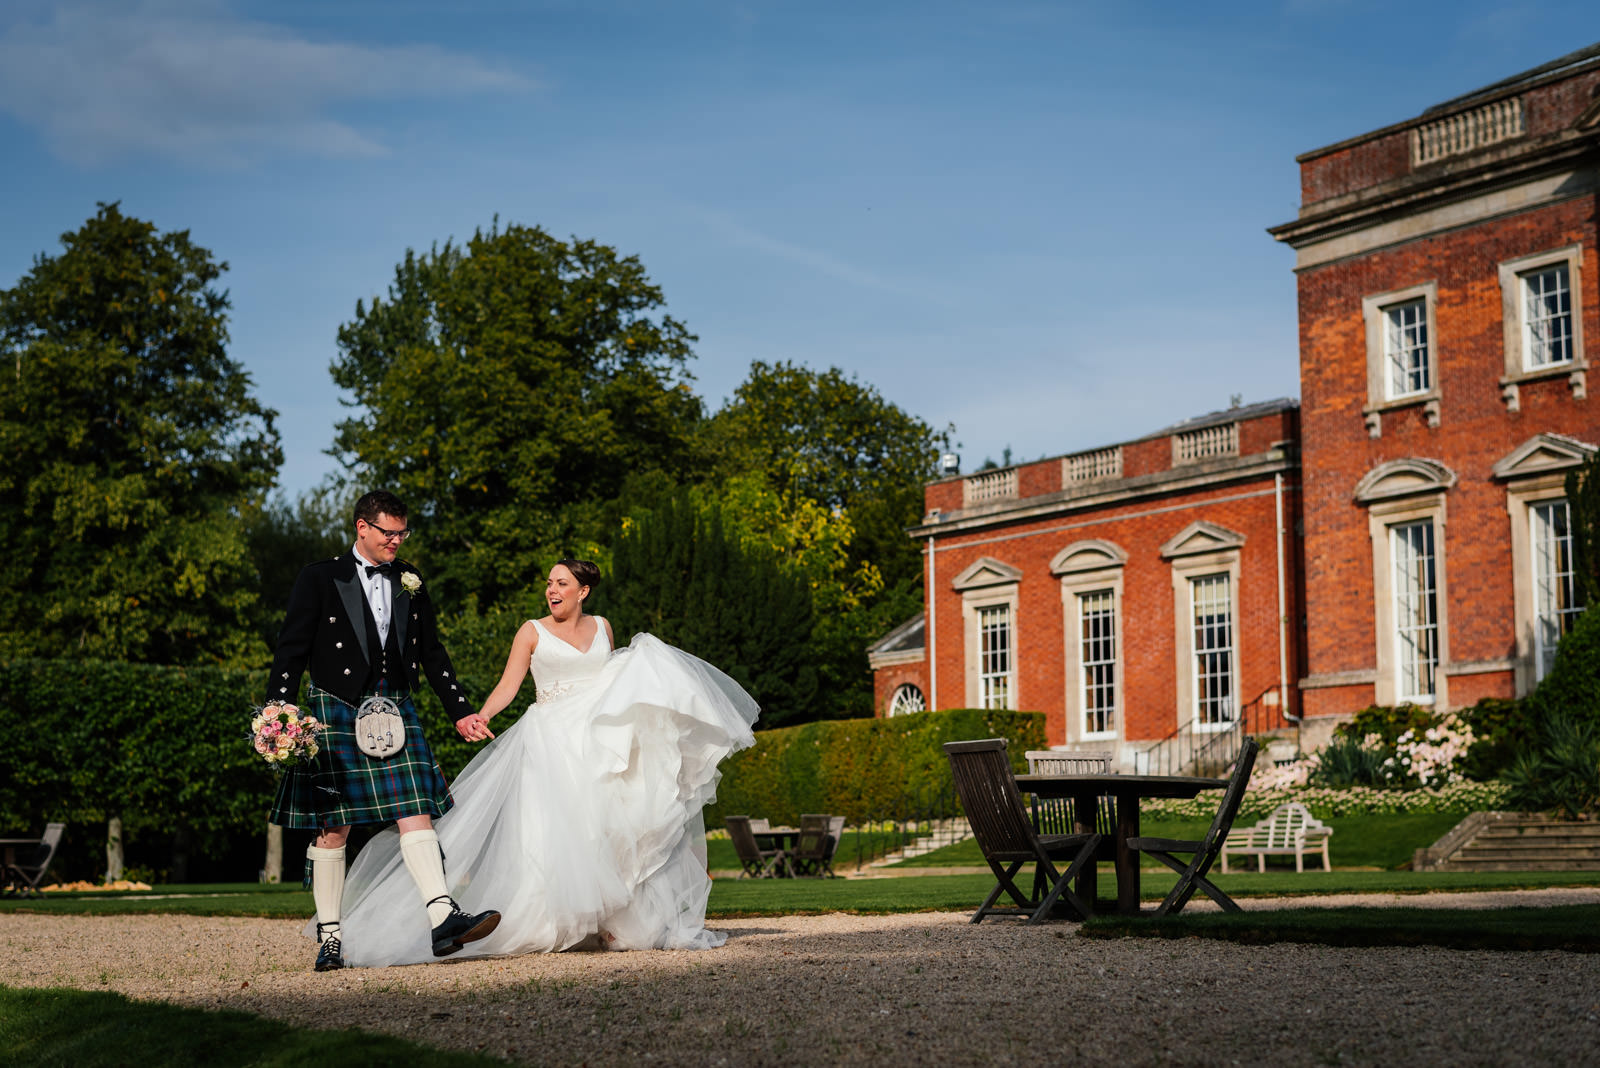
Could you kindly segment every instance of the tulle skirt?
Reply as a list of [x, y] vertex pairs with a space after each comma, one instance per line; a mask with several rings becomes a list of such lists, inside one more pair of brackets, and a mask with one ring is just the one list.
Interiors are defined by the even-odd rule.
[[[714, 800], [721, 759], [752, 744], [757, 705], [736, 683], [716, 668], [648, 635], [638, 635], [628, 647], [613, 653], [591, 683], [533, 706], [478, 754], [451, 785], [456, 807], [436, 822], [450, 893], [467, 913], [497, 909], [504, 915], [494, 934], [462, 948], [459, 957], [559, 951], [604, 931], [612, 949], [710, 949], [726, 938], [703, 928], [708, 889], [701, 809]], [[342, 944], [349, 964], [374, 966], [432, 961], [430, 927], [420, 894], [401, 858], [398, 830], [391, 826], [368, 842], [349, 871], [343, 899]]]

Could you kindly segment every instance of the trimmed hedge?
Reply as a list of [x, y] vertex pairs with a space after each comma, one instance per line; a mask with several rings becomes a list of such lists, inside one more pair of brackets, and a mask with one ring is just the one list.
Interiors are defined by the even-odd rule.
[[948, 763], [940, 746], [947, 741], [994, 737], [1008, 737], [1014, 768], [1025, 771], [1025, 750], [1045, 747], [1043, 713], [957, 708], [882, 719], [826, 721], [758, 732], [755, 746], [724, 761], [717, 802], [705, 811], [707, 828], [719, 828], [727, 814], [747, 814], [794, 825], [802, 812], [844, 815], [849, 822], [944, 817], [956, 814]]
[[[214, 667], [173, 667], [97, 661], [17, 660], [0, 664], [0, 748], [6, 773], [0, 777], [0, 830], [14, 834], [37, 834], [47, 820], [66, 821], [80, 846], [104, 838], [104, 827], [87, 828], [121, 816], [127, 834], [143, 830], [180, 837], [201, 854], [225, 850], [239, 834], [259, 838], [274, 788], [273, 774], [246, 743], [252, 696], [264, 688], [261, 675]], [[129, 864], [140, 862], [130, 847]]]

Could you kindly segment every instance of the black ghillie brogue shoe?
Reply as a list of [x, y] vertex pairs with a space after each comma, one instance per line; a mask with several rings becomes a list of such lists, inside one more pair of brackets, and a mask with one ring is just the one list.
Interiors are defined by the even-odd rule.
[[429, 906], [438, 901], [448, 901], [452, 912], [439, 924], [432, 929], [432, 940], [433, 954], [437, 957], [447, 956], [460, 950], [466, 943], [482, 939], [494, 931], [501, 919], [499, 911], [489, 910], [475, 915], [464, 913], [452, 898], [440, 897], [428, 902]]
[[[346, 965], [342, 955], [342, 943], [338, 934], [334, 934], [321, 941], [314, 968], [318, 972], [342, 969]], [[318, 924], [318, 935], [320, 939], [324, 926], [337, 928], [336, 924]]]

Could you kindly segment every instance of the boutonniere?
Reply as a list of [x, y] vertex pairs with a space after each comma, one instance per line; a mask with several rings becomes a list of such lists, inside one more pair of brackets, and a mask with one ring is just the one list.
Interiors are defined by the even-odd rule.
[[419, 593], [422, 588], [422, 581], [419, 575], [413, 572], [403, 572], [400, 577], [400, 583], [404, 592], [413, 596]]

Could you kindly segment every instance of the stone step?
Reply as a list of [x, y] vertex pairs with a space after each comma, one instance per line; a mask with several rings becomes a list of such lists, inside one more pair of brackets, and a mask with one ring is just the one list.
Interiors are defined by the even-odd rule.
[[1551, 823], [1517, 824], [1502, 822], [1484, 828], [1479, 837], [1503, 837], [1536, 839], [1565, 838], [1594, 841], [1600, 841], [1600, 825], [1580, 823]]
[[1530, 851], [1567, 851], [1571, 850], [1588, 851], [1600, 850], [1600, 841], [1576, 839], [1540, 839], [1534, 840], [1511, 837], [1493, 837], [1479, 835], [1466, 848], [1479, 848], [1506, 849]]
[[1498, 861], [1468, 860], [1452, 858], [1437, 865], [1429, 870], [1442, 871], [1600, 871], [1600, 860], [1532, 860]]
[[1414, 870], [1468, 871], [1600, 871], [1600, 824], [1592, 821], [1563, 822], [1529, 814], [1481, 812], [1470, 815], [1430, 848], [1418, 850], [1413, 863]]
[[1526, 849], [1481, 848], [1475, 845], [1459, 852], [1451, 859], [1470, 860], [1511, 861], [1522, 859], [1546, 859], [1562, 861], [1600, 861], [1600, 850], [1550, 850]]

